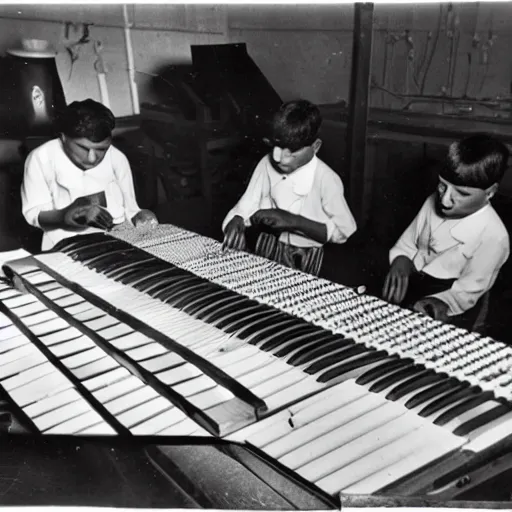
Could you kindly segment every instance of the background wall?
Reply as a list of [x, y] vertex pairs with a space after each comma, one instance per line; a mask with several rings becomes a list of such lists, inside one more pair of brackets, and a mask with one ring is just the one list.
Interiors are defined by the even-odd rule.
[[[190, 63], [190, 44], [209, 44], [229, 42], [246, 42], [249, 53], [283, 99], [303, 97], [317, 103], [336, 103], [348, 100], [352, 49], [353, 4], [328, 5], [164, 5], [130, 4], [128, 8], [140, 101], [158, 101], [151, 86], [152, 76], [165, 65]], [[409, 108], [418, 111], [493, 116], [509, 116], [512, 66], [507, 54], [512, 43], [512, 19], [509, 2], [478, 2], [474, 3], [410, 4], [376, 4], [374, 25], [372, 106], [397, 109]], [[107, 80], [113, 110], [118, 117], [132, 113], [128, 84], [122, 5], [9, 5], [0, 7], [0, 54], [23, 38], [47, 38], [58, 50], [57, 62], [67, 101], [88, 96], [99, 99], [99, 89], [93, 67], [97, 57], [94, 51], [94, 41], [101, 41], [108, 72]], [[79, 57], [71, 72], [70, 56], [65, 48], [80, 37], [84, 23], [90, 24], [90, 43], [81, 45]], [[66, 22], [76, 23], [70, 29], [66, 40]]]

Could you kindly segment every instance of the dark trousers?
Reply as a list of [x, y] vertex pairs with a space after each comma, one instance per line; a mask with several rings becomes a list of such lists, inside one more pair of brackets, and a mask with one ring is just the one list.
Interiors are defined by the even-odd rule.
[[[410, 277], [408, 289], [401, 306], [412, 309], [415, 303], [419, 300], [427, 296], [435, 294], [450, 289], [454, 281], [453, 279], [439, 279], [422, 272], [413, 272]], [[448, 322], [464, 329], [471, 330], [474, 324], [482, 306], [480, 300], [474, 307], [459, 315], [448, 317]]]

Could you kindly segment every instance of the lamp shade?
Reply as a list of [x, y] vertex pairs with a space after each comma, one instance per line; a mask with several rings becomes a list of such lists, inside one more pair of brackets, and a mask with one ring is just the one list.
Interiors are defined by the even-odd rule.
[[0, 134], [7, 138], [25, 138], [31, 136], [52, 136], [55, 132], [54, 122], [57, 112], [65, 107], [65, 98], [55, 61], [55, 54], [51, 52], [31, 52], [23, 50], [8, 50], [8, 55], [0, 60], [0, 72], [2, 76], [0, 83]]

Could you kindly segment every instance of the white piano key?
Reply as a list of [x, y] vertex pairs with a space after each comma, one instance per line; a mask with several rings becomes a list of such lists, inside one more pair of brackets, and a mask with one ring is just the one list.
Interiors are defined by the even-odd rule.
[[[326, 387], [312, 376], [307, 376], [291, 385], [280, 390], [274, 391], [271, 395], [257, 394], [264, 399], [267, 406], [270, 410], [275, 410], [308, 396], [313, 393], [317, 393]], [[257, 387], [254, 393], [259, 393], [260, 391]]]
[[[164, 429], [156, 434], [160, 436], [187, 436], [191, 435], [199, 430], [199, 425], [192, 420], [187, 418], [182, 421]], [[201, 429], [202, 432], [204, 432], [204, 435], [208, 435], [205, 430]]]
[[38, 401], [24, 408], [24, 412], [32, 419], [36, 418], [44, 414], [50, 413], [52, 411], [65, 405], [76, 402], [82, 399], [82, 398], [75, 388], [69, 388], [64, 391]]
[[72, 369], [78, 368], [91, 362], [99, 360], [107, 356], [106, 355], [105, 352], [96, 346], [92, 344], [92, 348], [88, 350], [72, 356], [62, 359], [62, 362], [67, 368]]
[[10, 392], [11, 397], [19, 406], [24, 407], [25, 406], [69, 388], [73, 386], [68, 379], [62, 374], [57, 371], [54, 372], [15, 389]]
[[203, 375], [186, 382], [173, 386], [173, 390], [185, 397], [190, 397], [196, 394], [209, 389], [215, 388], [218, 385], [215, 381], [206, 375]]
[[89, 404], [84, 400], [78, 400], [75, 402], [66, 404], [45, 414], [33, 419], [33, 421], [39, 430], [43, 432], [49, 429], [74, 418], [90, 410]]
[[174, 408], [165, 411], [136, 426], [131, 429], [132, 434], [137, 435], [155, 435], [159, 432], [179, 423], [188, 418], [180, 409], [173, 407]]
[[24, 344], [24, 345], [17, 347], [8, 352], [3, 354], [0, 360], [0, 371], [1, 373], [2, 366], [6, 365], [12, 362], [34, 353], [37, 352], [37, 348], [31, 344], [30, 345]]
[[74, 295], [72, 291], [64, 287], [58, 287], [44, 293], [45, 297], [53, 301]]
[[306, 423], [301, 422], [299, 415], [291, 417], [288, 423], [289, 427], [288, 434], [278, 439], [265, 435], [250, 441], [260, 447], [264, 448], [265, 452], [275, 458], [280, 458], [287, 454], [293, 450], [297, 450], [320, 437], [327, 434], [348, 423], [353, 420], [378, 409], [383, 403], [378, 395], [369, 393], [346, 402], [341, 401], [337, 408], [315, 419], [311, 419]]
[[299, 385], [300, 381], [306, 378], [303, 372], [295, 368], [291, 368], [284, 363], [279, 361], [281, 368], [281, 373], [275, 377], [267, 380], [249, 389], [257, 396], [265, 399], [282, 390], [294, 385]]
[[14, 297], [22, 295], [18, 290], [9, 286], [4, 286], [0, 291], [0, 301], [4, 302], [6, 300], [12, 297]]
[[[258, 351], [257, 349], [249, 355], [249, 351], [245, 352], [249, 357], [244, 358], [225, 366], [222, 359], [211, 360], [212, 362], [226, 373], [234, 378], [253, 372], [258, 369], [267, 367], [271, 363], [273, 363], [276, 359], [272, 356], [264, 352]], [[287, 365], [287, 369], [289, 369], [290, 365]]]
[[82, 298], [82, 297], [74, 293], [68, 295], [54, 300], [54, 303], [58, 306], [65, 309], [68, 308], [81, 305], [87, 302]]
[[17, 348], [31, 343], [29, 339], [24, 335], [20, 333], [18, 336], [3, 340], [0, 341], [0, 358], [1, 354], [5, 353]]
[[215, 387], [188, 397], [188, 401], [201, 410], [206, 411], [213, 407], [233, 399], [234, 395], [227, 389], [222, 386], [218, 385]]
[[160, 396], [153, 399], [119, 415], [117, 418], [120, 422], [128, 428], [130, 428], [139, 424], [153, 416], [161, 413], [166, 410], [171, 409], [172, 405], [168, 400]]
[[135, 361], [139, 361], [150, 358], [155, 356], [164, 354], [169, 353], [168, 349], [162, 345], [158, 343], [151, 343], [142, 347], [135, 348], [125, 352], [128, 357]]
[[188, 381], [204, 374], [198, 367], [185, 362], [185, 364], [175, 367], [169, 370], [164, 371], [156, 374], [156, 376], [159, 380], [167, 385], [173, 386], [184, 381]]
[[161, 371], [170, 369], [179, 365], [185, 364], [185, 360], [180, 356], [174, 352], [169, 352], [162, 355], [159, 355], [150, 359], [141, 362], [140, 365], [147, 370], [155, 374]]
[[90, 303], [84, 300], [80, 303], [72, 306], [65, 306], [64, 308], [66, 312], [73, 316], [74, 316], [80, 313], [90, 310], [96, 310], [97, 308]]
[[130, 410], [142, 403], [145, 403], [158, 397], [158, 393], [152, 388], [146, 385], [115, 398], [108, 402], [104, 403], [105, 407], [113, 414], [116, 416], [125, 411]]
[[[12, 376], [2, 381], [2, 385], [6, 391], [11, 391], [27, 384], [45, 375], [47, 375], [55, 371], [54, 367], [51, 363], [47, 362], [45, 358], [39, 359], [39, 363], [34, 365], [32, 359], [30, 366], [24, 366], [23, 370], [15, 375], [11, 373]], [[8, 375], [6, 372], [4, 375]]]
[[133, 391], [141, 388], [145, 386], [143, 382], [135, 376], [130, 375], [125, 378], [100, 389], [94, 391], [94, 396], [103, 404], [128, 394]]
[[455, 436], [445, 436], [441, 431], [438, 436], [433, 436], [434, 441], [431, 443], [421, 443], [420, 447], [405, 457], [400, 458], [397, 462], [380, 470], [372, 474], [366, 478], [351, 485], [342, 490], [348, 494], [372, 494], [392, 483], [409, 474], [416, 469], [423, 467], [441, 457], [463, 446], [464, 440]]
[[316, 485], [331, 495], [339, 492], [357, 482], [366, 478], [374, 473], [380, 472], [382, 469], [387, 468], [399, 460], [413, 452], [425, 443], [436, 443], [431, 434], [424, 425], [383, 446], [346, 465], [343, 465], [338, 469], [316, 482]]
[[95, 376], [103, 374], [107, 372], [120, 366], [113, 358], [106, 356], [101, 359], [96, 360], [92, 362], [72, 370], [75, 377], [82, 381]]
[[69, 327], [66, 329], [60, 330], [44, 336], [39, 336], [40, 341], [42, 341], [45, 345], [49, 347], [53, 345], [81, 338], [83, 335], [79, 330], [73, 327]]
[[115, 325], [119, 324], [120, 321], [113, 317], [109, 315], [102, 316], [103, 317], [83, 322], [87, 327], [92, 330], [99, 333], [101, 336], [101, 329]]
[[315, 482], [342, 466], [361, 458], [369, 452], [388, 444], [394, 440], [405, 435], [416, 428], [423, 422], [415, 415], [406, 418], [405, 413], [388, 422], [380, 425], [374, 430], [360, 436], [346, 443], [301, 467], [296, 470], [301, 476], [306, 478], [310, 481]]
[[282, 374], [284, 370], [288, 371], [294, 369], [282, 361], [276, 359], [261, 371], [258, 369], [243, 375], [238, 378], [239, 382], [247, 388], [252, 389], [259, 384], [269, 380]]
[[50, 348], [51, 352], [57, 357], [61, 359], [66, 357], [71, 356], [92, 348], [94, 346], [91, 340], [85, 336], [81, 336], [81, 337], [65, 342], [55, 345]]
[[108, 341], [114, 338], [118, 338], [135, 332], [133, 328], [128, 325], [123, 323], [119, 323], [119, 324], [108, 327], [101, 330], [98, 334], [100, 334], [102, 338]]
[[69, 324], [63, 319], [59, 317], [53, 319], [46, 322], [30, 326], [30, 329], [34, 335], [38, 336], [43, 336], [55, 331], [67, 329], [69, 328]]
[[30, 316], [23, 319], [23, 322], [25, 326], [32, 328], [32, 326], [45, 324], [45, 323], [58, 318], [58, 317], [52, 310], [47, 310]]
[[[47, 307], [39, 301], [35, 301], [26, 305], [18, 307], [13, 311], [18, 318], [23, 318], [29, 315], [41, 312], [47, 310]], [[5, 317], [9, 322], [9, 324], [12, 323], [7, 317]], [[1, 325], [3, 327], [3, 321]]]
[[50, 282], [55, 283], [56, 281], [43, 271], [42, 270], [40, 271], [23, 274], [23, 277], [29, 282], [35, 285], [41, 284], [43, 283]]
[[469, 442], [464, 447], [465, 450], [478, 453], [497, 443], [510, 435], [512, 428], [512, 411], [503, 416], [494, 420], [483, 426], [475, 430], [468, 435]]
[[76, 433], [82, 436], [98, 436], [117, 435], [116, 431], [109, 425], [105, 422], [101, 422], [91, 427], [87, 427], [87, 428]]
[[89, 391], [93, 392], [97, 390], [113, 384], [114, 383], [126, 378], [127, 376], [131, 376], [130, 372], [124, 367], [120, 367], [106, 373], [86, 380], [82, 383]]
[[74, 319], [82, 323], [84, 323], [95, 319], [102, 318], [107, 314], [100, 309], [96, 307], [94, 307], [75, 314], [73, 316]]
[[327, 453], [333, 451], [337, 448], [375, 430], [379, 427], [402, 415], [402, 411], [398, 411], [394, 408], [384, 403], [370, 410], [367, 410], [367, 403], [362, 403], [358, 411], [357, 401], [350, 405], [350, 411], [346, 417], [340, 413], [336, 416], [339, 422], [337, 427], [327, 431], [326, 433], [318, 436], [301, 446], [298, 446], [284, 455], [280, 460], [284, 464], [292, 469], [296, 469], [322, 457]]
[[122, 337], [110, 340], [109, 343], [118, 349], [125, 351], [130, 349], [147, 345], [154, 341], [139, 332], [135, 331]]
[[66, 434], [73, 435], [85, 430], [96, 425], [104, 422], [103, 418], [95, 411], [91, 409], [87, 412], [79, 416], [73, 418], [46, 431], [45, 434]]
[[10, 325], [0, 329], [0, 342], [19, 336], [21, 333], [19, 329], [14, 325]]
[[3, 301], [4, 305], [9, 309], [12, 310], [18, 307], [38, 302], [38, 299], [34, 296], [30, 294], [24, 294], [16, 297], [10, 298]]

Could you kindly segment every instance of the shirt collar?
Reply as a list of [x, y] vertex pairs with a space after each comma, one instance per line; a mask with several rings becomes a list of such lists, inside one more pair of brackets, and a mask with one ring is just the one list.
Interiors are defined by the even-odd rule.
[[450, 232], [453, 237], [460, 242], [465, 243], [476, 239], [480, 239], [482, 233], [486, 228], [488, 224], [490, 215], [492, 214], [492, 209], [490, 203], [479, 210], [470, 215], [461, 219], [456, 225], [451, 228]]
[[292, 187], [295, 194], [300, 195], [304, 195], [308, 194], [312, 187], [318, 162], [318, 158], [315, 154], [312, 159], [308, 163], [297, 169], [292, 173], [288, 175], [284, 175], [276, 171], [269, 161], [269, 174], [272, 187], [281, 182], [285, 182]]

